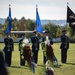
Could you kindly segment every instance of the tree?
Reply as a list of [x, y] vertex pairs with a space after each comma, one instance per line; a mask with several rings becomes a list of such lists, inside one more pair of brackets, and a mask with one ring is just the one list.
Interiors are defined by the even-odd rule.
[[[28, 19], [26, 21], [26, 31], [33, 31], [34, 30], [36, 25], [35, 22], [35, 21]], [[31, 34], [26, 34], [27, 37], [31, 37], [33, 35]]]
[[44, 31], [45, 30], [48, 30], [49, 31], [49, 35], [54, 38], [56, 37], [57, 28], [60, 27], [52, 23], [49, 23], [43, 26]]
[[23, 17], [19, 20], [19, 24], [18, 22], [19, 26], [18, 27], [20, 31], [25, 31], [26, 27], [26, 21], [24, 17]]
[[62, 32], [61, 28], [57, 28], [56, 37], [60, 37], [62, 33]]

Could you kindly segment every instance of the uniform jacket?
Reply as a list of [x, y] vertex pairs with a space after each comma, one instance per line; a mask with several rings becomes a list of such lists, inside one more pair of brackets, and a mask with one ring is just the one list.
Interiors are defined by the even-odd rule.
[[62, 35], [61, 38], [61, 44], [60, 48], [63, 49], [64, 48], [68, 49], [69, 47], [69, 37], [65, 35]]
[[39, 50], [39, 38], [37, 37], [33, 37], [35, 36], [31, 37], [32, 47], [33, 52], [35, 50]]
[[19, 52], [21, 49], [21, 47], [20, 47], [23, 41], [23, 39], [20, 39], [19, 42]]
[[[50, 43], [52, 46], [53, 42], [51, 37], [50, 37], [47, 38], [50, 40]], [[46, 39], [46, 37], [43, 37], [42, 40], [43, 43]]]
[[[4, 38], [4, 40], [5, 46], [3, 51], [8, 51], [9, 48], [9, 51], [13, 51], [14, 50], [13, 39], [11, 38]], [[8, 48], [8, 46], [9, 46], [9, 47]]]

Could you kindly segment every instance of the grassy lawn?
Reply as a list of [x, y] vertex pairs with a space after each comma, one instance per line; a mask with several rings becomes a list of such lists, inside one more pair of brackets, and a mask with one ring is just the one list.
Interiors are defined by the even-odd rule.
[[[70, 44], [70, 47], [68, 51], [67, 63], [66, 64], [62, 64], [61, 61], [61, 56], [60, 47], [60, 43], [54, 43], [53, 48], [54, 48], [54, 52], [58, 60], [59, 67], [58, 68], [54, 67], [55, 73], [55, 75], [75, 75], [75, 50], [74, 47], [75, 49], [75, 44]], [[18, 45], [16, 42], [14, 45], [14, 50], [12, 54], [12, 62], [11, 67], [8, 67], [9, 75], [33, 75], [33, 74], [29, 68], [30, 67], [24, 66], [20, 66], [20, 58], [18, 49]], [[43, 63], [43, 53], [41, 47], [40, 48], [39, 54], [38, 61], [39, 66], [36, 67], [36, 73], [35, 71], [34, 75], [43, 75], [44, 68]], [[2, 50], [4, 46], [4, 44], [2, 43], [0, 43], [0, 50]]]

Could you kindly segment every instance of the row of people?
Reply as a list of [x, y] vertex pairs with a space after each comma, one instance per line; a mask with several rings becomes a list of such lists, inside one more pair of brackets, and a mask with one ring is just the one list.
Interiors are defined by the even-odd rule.
[[[12, 65], [11, 64], [12, 52], [13, 50], [14, 52], [14, 45], [12, 44], [14, 44], [12, 39], [11, 39], [9, 35], [7, 35], [4, 40], [5, 46], [3, 50], [5, 54], [5, 60], [8, 66]], [[66, 63], [67, 55], [67, 51], [69, 48], [69, 40], [68, 36], [64, 35], [66, 34], [66, 31], [62, 31], [63, 35], [61, 37], [61, 47], [60, 45], [61, 51], [61, 61], [62, 63]], [[34, 54], [32, 54], [36, 64], [37, 64], [38, 60], [39, 44], [39, 38], [37, 36], [37, 32], [33, 32], [33, 35], [35, 35], [31, 37], [32, 49], [32, 53]], [[22, 54], [21, 49], [24, 49], [21, 47], [22, 42], [23, 44], [23, 40], [25, 37], [25, 33], [24, 35], [23, 33], [22, 38], [19, 42], [19, 46], [20, 56], [20, 65], [25, 65], [25, 61], [23, 57], [23, 52]], [[46, 44], [52, 45], [53, 43], [52, 39], [53, 38], [49, 37], [49, 33], [47, 30], [43, 35], [42, 42], [44, 42]], [[47, 59], [46, 60], [46, 55], [44, 55], [44, 63], [46, 63]], [[45, 47], [43, 43], [42, 47], [43, 51]], [[22, 50], [22, 51], [23, 51], [24, 50]], [[45, 54], [45, 53], [44, 52], [44, 54]]]
[[[36, 65], [38, 61], [38, 56], [39, 48], [40, 44], [39, 46], [39, 38], [37, 36], [37, 32], [33, 32], [33, 36], [31, 37], [32, 49], [33, 57], [35, 61]], [[51, 46], [53, 43], [52, 39], [51, 38], [50, 36], [49, 38], [49, 32], [47, 31], [45, 32], [44, 32], [42, 40], [42, 47], [43, 53], [46, 53], [46, 48], [44, 51], [44, 45], [47, 41], [46, 40], [47, 35], [49, 40], [48, 41], [48, 42]], [[24, 56], [21, 55], [21, 51], [24, 51], [22, 49], [24, 48], [21, 47], [23, 43], [24, 38], [25, 40], [26, 38], [24, 33], [22, 36], [22, 38], [19, 42], [19, 47], [20, 51], [19, 49], [20, 53], [20, 65], [25, 65], [25, 58], [21, 58]], [[47, 59], [46, 55], [44, 55], [44, 65], [46, 63]], [[23, 54], [23, 53], [22, 52], [22, 54]]]

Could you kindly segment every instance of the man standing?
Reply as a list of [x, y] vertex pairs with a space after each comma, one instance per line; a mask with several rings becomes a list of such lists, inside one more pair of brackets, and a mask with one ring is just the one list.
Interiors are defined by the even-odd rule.
[[13, 45], [14, 47], [13, 43], [13, 39], [9, 37], [11, 36], [9, 35], [8, 33], [4, 39], [5, 46], [3, 52], [4, 50], [5, 56], [5, 61], [8, 66], [11, 66], [11, 61], [12, 55], [12, 51], [14, 51]]
[[19, 45], [20, 57], [20, 65], [23, 66], [25, 65], [25, 61], [23, 53], [23, 47], [22, 46], [24, 38], [25, 38], [25, 34], [22, 34], [22, 36], [20, 40], [19, 41]]
[[39, 39], [37, 35], [37, 32], [35, 31], [34, 30], [33, 35], [31, 38], [32, 47], [33, 57], [35, 61], [36, 65], [38, 61], [38, 57], [39, 45]]
[[[52, 39], [49, 35], [49, 31], [45, 31], [43, 35], [42, 41], [42, 45], [43, 55], [43, 59], [44, 65], [46, 63], [47, 59], [46, 52], [47, 54], [46, 50], [47, 51], [46, 43], [48, 43], [50, 45], [54, 44], [53, 43]], [[48, 42], [46, 42], [46, 38], [48, 37]]]
[[64, 30], [62, 31], [61, 42], [61, 47], [60, 45], [61, 53], [61, 61], [62, 63], [66, 63], [67, 57], [67, 51], [69, 48], [69, 38], [66, 34], [66, 30]]

